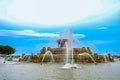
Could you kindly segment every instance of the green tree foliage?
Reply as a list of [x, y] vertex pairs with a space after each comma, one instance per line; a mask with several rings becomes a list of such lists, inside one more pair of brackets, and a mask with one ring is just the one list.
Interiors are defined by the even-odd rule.
[[15, 51], [15, 49], [10, 46], [6, 45], [7, 46], [0, 45], [0, 54], [8, 54], [6, 55], [13, 54]]

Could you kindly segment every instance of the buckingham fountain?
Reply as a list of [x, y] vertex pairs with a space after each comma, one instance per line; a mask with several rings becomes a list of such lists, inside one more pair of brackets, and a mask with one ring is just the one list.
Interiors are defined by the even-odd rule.
[[[24, 55], [26, 54], [22, 55], [22, 57], [18, 60], [21, 61], [25, 61], [38, 63], [40, 62], [42, 64], [48, 62], [54, 62], [58, 63], [60, 62], [64, 62], [65, 65], [61, 68], [78, 68], [78, 64], [81, 63], [93, 63], [97, 64], [95, 63], [110, 62], [114, 62], [114, 58], [109, 53], [105, 55], [102, 55], [97, 53], [93, 53], [91, 49], [89, 48], [91, 47], [88, 47], [84, 46], [80, 48], [76, 47], [75, 48], [75, 44], [77, 44], [75, 39], [74, 38], [72, 34], [72, 30], [67, 30], [65, 29], [61, 31], [59, 36], [56, 40], [55, 42], [57, 45], [57, 47], [52, 48], [52, 46], [48, 47], [43, 47], [37, 55]], [[79, 45], [81, 45], [80, 43]]]

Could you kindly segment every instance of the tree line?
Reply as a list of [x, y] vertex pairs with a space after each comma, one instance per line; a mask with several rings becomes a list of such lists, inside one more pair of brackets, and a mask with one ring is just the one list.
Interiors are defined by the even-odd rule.
[[8, 45], [4, 46], [5, 45], [0, 45], [0, 54], [7, 55], [15, 53], [15, 49], [12, 47]]

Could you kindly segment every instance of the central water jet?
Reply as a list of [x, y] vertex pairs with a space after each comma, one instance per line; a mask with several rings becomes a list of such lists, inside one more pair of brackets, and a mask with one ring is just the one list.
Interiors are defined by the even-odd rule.
[[66, 31], [67, 30], [62, 30], [64, 31], [61, 31], [59, 39], [57, 40], [59, 48], [64, 48], [65, 50], [65, 52], [66, 58], [64, 62], [66, 64], [61, 68], [78, 68], [78, 64], [74, 64], [73, 50], [74, 40], [72, 34], [72, 30]]

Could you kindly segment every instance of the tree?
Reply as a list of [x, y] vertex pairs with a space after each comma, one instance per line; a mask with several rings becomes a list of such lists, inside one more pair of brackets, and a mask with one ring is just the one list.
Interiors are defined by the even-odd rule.
[[0, 54], [4, 53], [4, 46], [2, 45], [0, 45]]
[[15, 51], [15, 49], [10, 46], [6, 45], [7, 46], [0, 45], [0, 54], [8, 54], [6, 55], [13, 54]]

